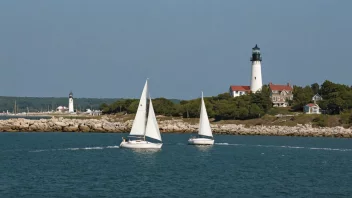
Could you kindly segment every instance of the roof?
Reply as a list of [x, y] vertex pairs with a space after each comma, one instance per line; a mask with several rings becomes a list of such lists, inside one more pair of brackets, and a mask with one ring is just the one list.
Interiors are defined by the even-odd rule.
[[292, 91], [293, 89], [288, 82], [286, 85], [277, 85], [270, 83], [269, 86], [271, 90], [280, 91], [286, 90], [287, 91]]
[[233, 91], [250, 91], [250, 86], [230, 86], [230, 89]]
[[260, 49], [257, 45], [257, 43], [253, 49], [252, 47], [253, 50], [257, 49], [260, 50]]
[[312, 103], [308, 103], [310, 104], [305, 105], [311, 107], [317, 106], [319, 105]]
[[58, 106], [57, 109], [61, 108], [62, 109], [68, 108], [65, 106]]
[[321, 97], [318, 93], [316, 94], [312, 97], [313, 100], [317, 98], [323, 99], [322, 96]]

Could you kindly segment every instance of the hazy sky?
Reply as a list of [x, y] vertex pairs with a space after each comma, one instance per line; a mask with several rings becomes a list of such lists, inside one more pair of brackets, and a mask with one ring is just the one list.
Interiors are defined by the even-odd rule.
[[321, 84], [325, 79], [351, 85], [352, 11], [352, 0], [298, 0], [294, 1], [232, 0], [65, 0], [50, 1], [46, 0], [0, 0], [0, 96], [29, 96], [50, 97], [67, 96], [71, 89], [76, 97], [139, 97], [146, 78], [150, 78], [150, 88], [152, 97], [160, 97], [186, 99], [198, 97], [203, 89], [205, 97], [227, 92], [230, 85], [249, 85], [251, 69], [251, 48], [258, 44], [261, 49], [263, 58], [262, 67], [263, 83], [290, 83], [298, 85], [305, 85], [317, 82]]

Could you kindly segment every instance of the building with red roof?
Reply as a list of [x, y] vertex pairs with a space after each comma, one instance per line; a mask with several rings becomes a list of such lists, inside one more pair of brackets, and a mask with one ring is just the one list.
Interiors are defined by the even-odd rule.
[[250, 86], [230, 86], [230, 90], [229, 91], [231, 96], [234, 97], [240, 96], [245, 94], [250, 93]]
[[289, 106], [289, 101], [292, 100], [293, 100], [293, 90], [292, 86], [288, 83], [286, 85], [282, 85], [269, 83], [270, 95], [270, 97], [274, 107], [285, 107]]
[[303, 109], [304, 113], [307, 114], [321, 114], [320, 107], [319, 108], [318, 104], [310, 103], [306, 105], [305, 105]]

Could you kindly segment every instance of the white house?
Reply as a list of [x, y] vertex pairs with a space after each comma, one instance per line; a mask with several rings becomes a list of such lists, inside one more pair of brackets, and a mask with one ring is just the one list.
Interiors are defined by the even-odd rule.
[[250, 92], [250, 86], [230, 86], [230, 94], [233, 98], [234, 97], [240, 96], [246, 94]]
[[56, 108], [56, 111], [59, 112], [64, 113], [62, 112], [67, 112], [68, 110], [68, 108], [64, 106], [60, 106]]
[[322, 95], [321, 97], [318, 93], [312, 97], [312, 100], [315, 104], [319, 101], [323, 100]]
[[304, 113], [307, 114], [321, 114], [320, 107], [316, 104], [310, 103], [304, 106]]
[[98, 116], [102, 114], [102, 111], [98, 110], [96, 110], [86, 109], [86, 112], [83, 113], [86, 114], [94, 116]]

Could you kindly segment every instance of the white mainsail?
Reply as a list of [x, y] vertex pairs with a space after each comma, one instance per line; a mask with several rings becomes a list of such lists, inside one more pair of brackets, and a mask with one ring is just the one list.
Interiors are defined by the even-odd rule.
[[198, 134], [201, 135], [211, 137], [213, 137], [209, 121], [205, 105], [203, 98], [203, 93], [202, 91], [201, 106], [200, 121], [199, 126], [199, 130]]
[[149, 106], [148, 119], [147, 123], [145, 136], [161, 141], [161, 137], [159, 129], [156, 118], [151, 99], [149, 99]]
[[146, 122], [147, 104], [148, 83], [148, 80], [147, 80], [143, 89], [140, 100], [139, 104], [134, 121], [132, 127], [130, 134], [131, 135], [139, 136], [143, 136], [145, 135], [146, 127], [145, 128]]

